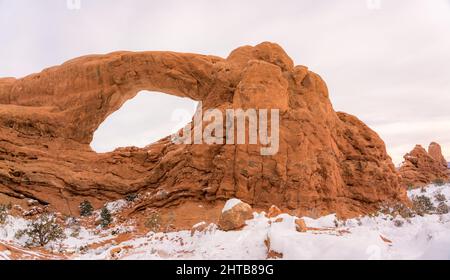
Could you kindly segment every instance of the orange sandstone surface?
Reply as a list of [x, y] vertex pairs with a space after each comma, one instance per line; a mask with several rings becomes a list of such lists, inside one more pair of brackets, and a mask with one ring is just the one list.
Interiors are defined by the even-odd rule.
[[443, 183], [449, 181], [449, 172], [447, 166], [447, 162], [443, 156], [440, 145], [433, 141], [429, 146], [428, 151], [424, 149], [421, 145], [416, 145], [415, 148], [404, 156], [404, 161], [399, 170], [402, 178], [402, 184], [407, 187], [420, 187], [425, 186], [434, 182], [439, 182]]
[[[297, 66], [278, 44], [265, 42], [256, 46], [246, 46], [236, 49], [226, 58], [206, 55], [158, 51], [140, 52], [117, 52], [105, 55], [92, 55], [78, 58], [20, 79], [12, 78], [0, 78], [0, 194], [18, 199], [31, 198], [57, 211], [77, 215], [80, 201], [88, 199], [97, 207], [108, 201], [119, 199], [130, 193], [141, 193], [144, 198], [132, 212], [138, 212], [155, 207], [164, 208], [191, 201], [213, 204], [221, 203], [230, 198], [238, 198], [256, 208], [267, 208], [273, 205], [300, 215], [320, 215], [332, 213], [347, 217], [376, 211], [381, 203], [407, 202], [405, 189], [401, 187], [399, 177], [380, 137], [356, 117], [333, 110], [325, 82], [305, 66]], [[215, 108], [222, 110], [230, 108], [280, 109], [280, 140], [278, 153], [268, 156], [260, 155], [260, 144], [210, 145], [176, 145], [167, 137], [144, 148], [127, 147], [103, 154], [95, 153], [89, 146], [94, 132], [105, 119], [141, 90], [158, 91], [203, 102], [204, 109]]]

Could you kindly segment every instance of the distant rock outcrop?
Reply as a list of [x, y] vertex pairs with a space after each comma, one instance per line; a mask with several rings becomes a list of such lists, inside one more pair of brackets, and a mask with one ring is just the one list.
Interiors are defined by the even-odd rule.
[[[236, 197], [256, 207], [268, 207], [273, 205], [305, 215], [319, 215], [333, 213], [346, 217], [376, 211], [380, 204], [407, 200], [405, 190], [400, 187], [399, 177], [380, 137], [356, 117], [333, 110], [325, 82], [305, 66], [297, 66], [279, 45], [271, 43], [263, 43], [254, 47], [246, 46], [236, 49], [226, 59], [215, 56], [169, 52], [117, 52], [105, 55], [92, 55], [78, 58], [21, 79], [9, 78], [0, 80], [0, 193], [19, 198], [32, 198], [63, 213], [77, 213], [79, 202], [88, 199], [96, 206], [137, 192], [145, 193], [145, 198], [135, 210], [175, 205], [187, 200], [214, 202]], [[278, 154], [267, 156], [260, 155], [261, 144], [207, 145], [175, 145], [168, 137], [145, 148], [122, 148], [110, 153], [96, 154], [89, 146], [94, 132], [107, 117], [141, 90], [159, 91], [203, 102], [204, 110], [215, 108], [222, 110], [229, 108], [280, 109], [280, 140]]]
[[405, 160], [399, 170], [402, 178], [402, 185], [409, 187], [418, 187], [427, 185], [434, 182], [445, 182], [449, 180], [448, 168], [445, 160], [442, 154], [440, 145], [434, 142], [432, 142], [429, 147], [428, 152], [420, 145], [416, 145], [414, 149], [403, 157]]
[[446, 169], [448, 168], [447, 164], [447, 160], [443, 156], [441, 147], [438, 143], [434, 142], [431, 142], [428, 148], [428, 152], [431, 157], [441, 164], [444, 169]]

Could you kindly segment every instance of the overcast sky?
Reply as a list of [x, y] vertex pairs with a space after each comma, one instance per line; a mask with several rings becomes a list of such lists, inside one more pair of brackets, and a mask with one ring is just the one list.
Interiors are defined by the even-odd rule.
[[[108, 0], [81, 0], [81, 9], [69, 9], [66, 0], [0, 0], [0, 77], [9, 76], [21, 77], [78, 56], [95, 53], [106, 53], [118, 50], [167, 50], [219, 55], [225, 57], [236, 47], [249, 44], [254, 45], [264, 41], [278, 42], [297, 64], [305, 65], [322, 76], [327, 83], [335, 109], [356, 115], [382, 136], [395, 163], [401, 162], [403, 154], [412, 149], [415, 144], [427, 145], [432, 141], [437, 141], [443, 145], [445, 155], [450, 158], [450, 0], [357, 0], [227, 1], [210, 0], [194, 1]], [[126, 103], [122, 109], [111, 116], [96, 133], [94, 147], [99, 151], [109, 150], [116, 146], [133, 145], [143, 146], [163, 136], [178, 125], [179, 118], [173, 119], [172, 108], [185, 109], [193, 114], [193, 102], [160, 94], [139, 94], [137, 98]]]

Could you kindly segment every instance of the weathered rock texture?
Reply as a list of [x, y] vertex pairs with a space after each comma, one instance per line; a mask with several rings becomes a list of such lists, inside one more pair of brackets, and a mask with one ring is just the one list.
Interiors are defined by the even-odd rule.
[[448, 168], [448, 164], [446, 159], [443, 156], [441, 147], [438, 143], [434, 142], [430, 143], [428, 150], [429, 155], [439, 163], [440, 163], [443, 169], [445, 170]]
[[296, 230], [299, 232], [305, 232], [308, 230], [308, 226], [307, 228], [305, 221], [304, 223], [304, 220], [299, 218], [295, 220]]
[[[177, 204], [188, 199], [214, 201], [237, 197], [254, 206], [266, 207], [273, 205], [305, 214], [318, 215], [336, 211], [341, 217], [374, 211], [381, 202], [406, 201], [405, 191], [400, 188], [399, 177], [378, 135], [355, 117], [344, 113], [336, 113], [330, 102], [326, 85], [320, 77], [303, 66], [296, 66], [286, 53], [277, 44], [263, 43], [254, 47], [246, 46], [236, 49], [225, 59], [213, 56], [168, 52], [118, 52], [105, 55], [94, 55], [78, 58], [21, 79], [9, 78], [0, 80], [0, 192], [10, 196], [34, 198], [61, 211], [75, 213], [79, 202], [87, 198], [97, 204], [122, 197], [128, 193], [143, 192], [151, 194], [136, 210]], [[107, 154], [97, 154], [88, 147], [94, 132], [105, 119], [141, 90], [158, 91], [203, 102], [203, 108], [280, 108], [280, 150], [275, 156], [260, 156], [258, 145], [176, 145], [166, 138], [145, 148], [123, 148]]]
[[399, 170], [402, 178], [402, 184], [407, 187], [421, 187], [437, 181], [445, 182], [449, 180], [449, 176], [446, 161], [442, 154], [440, 145], [434, 142], [429, 145], [428, 152], [420, 145], [416, 145], [414, 149], [404, 156], [404, 161]]
[[274, 218], [280, 215], [281, 213], [282, 215], [282, 211], [279, 208], [274, 205], [272, 205], [269, 210], [267, 214], [266, 215], [267, 218]]
[[242, 202], [240, 202], [235, 205], [229, 209], [223, 210], [220, 216], [217, 224], [220, 229], [225, 231], [236, 230], [240, 229], [245, 226], [247, 220], [253, 219], [253, 210], [249, 204]]

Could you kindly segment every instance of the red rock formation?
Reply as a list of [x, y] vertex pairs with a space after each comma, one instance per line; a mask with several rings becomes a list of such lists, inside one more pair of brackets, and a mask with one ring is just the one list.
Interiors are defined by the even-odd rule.
[[[245, 225], [247, 220], [253, 219], [253, 211], [250, 205], [239, 200], [233, 199], [229, 200], [223, 209], [217, 224], [220, 229], [226, 231], [242, 229]], [[226, 209], [228, 203], [234, 200], [238, 201], [228, 209]]]
[[308, 230], [308, 226], [307, 228], [306, 224], [303, 219], [298, 218], [298, 219], [295, 220], [296, 228], [297, 231], [300, 232], [306, 232]]
[[[303, 66], [297, 66], [277, 44], [263, 43], [254, 47], [247, 46], [236, 49], [225, 59], [213, 56], [168, 52], [118, 52], [105, 55], [94, 55], [78, 58], [21, 79], [8, 78], [0, 80], [0, 192], [9, 196], [33, 198], [60, 211], [76, 214], [78, 205], [82, 200], [89, 199], [96, 205], [122, 197], [128, 193], [139, 192], [150, 194], [136, 210], [177, 204], [186, 200], [216, 201], [236, 197], [256, 207], [278, 206], [284, 209], [296, 210], [300, 214], [324, 214], [335, 212], [344, 217], [374, 211], [381, 202], [406, 201], [405, 191], [400, 188], [399, 177], [380, 137], [354, 116], [334, 111], [329, 99], [326, 85], [320, 77]], [[203, 108], [280, 108], [280, 151], [274, 156], [261, 156], [258, 145], [176, 145], [166, 138], [145, 148], [123, 148], [107, 154], [97, 154], [88, 147], [94, 132], [107, 117], [141, 90], [159, 91], [203, 102]]]
[[266, 215], [267, 218], [274, 218], [282, 214], [282, 212], [279, 208], [274, 205], [272, 205], [269, 210], [267, 214]]
[[441, 164], [444, 169], [448, 169], [448, 165], [447, 161], [442, 154], [442, 151], [441, 146], [437, 143], [435, 142], [431, 142], [428, 148], [428, 152], [431, 157]]
[[405, 160], [399, 170], [402, 178], [402, 185], [409, 187], [419, 187], [424, 186], [439, 180], [444, 181], [448, 181], [449, 179], [447, 168], [447, 164], [444, 164], [445, 159], [442, 157], [441, 148], [437, 143], [434, 142], [430, 144], [428, 153], [421, 145], [416, 145], [412, 151], [404, 156], [404, 160]]

